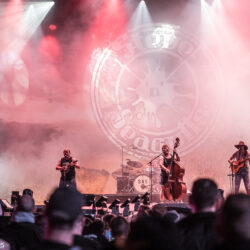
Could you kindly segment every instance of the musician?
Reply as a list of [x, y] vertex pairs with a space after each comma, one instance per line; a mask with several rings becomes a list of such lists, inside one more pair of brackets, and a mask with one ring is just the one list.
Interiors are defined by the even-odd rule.
[[70, 149], [67, 148], [63, 150], [63, 153], [64, 157], [63, 157], [59, 160], [55, 169], [61, 171], [61, 176], [59, 185], [60, 189], [62, 187], [69, 187], [77, 189], [76, 188], [75, 169], [75, 168], [80, 169], [79, 163], [78, 162], [75, 158], [71, 157], [71, 154]]
[[168, 183], [168, 178], [170, 174], [172, 161], [174, 160], [176, 161], [180, 161], [180, 159], [178, 155], [175, 151], [175, 148], [174, 151], [174, 156], [170, 154], [170, 150], [168, 145], [166, 144], [162, 146], [162, 154], [159, 159], [159, 163], [161, 170], [161, 183], [160, 181], [161, 186], [160, 201], [163, 201], [164, 199], [164, 191], [166, 187], [167, 181]]
[[248, 146], [243, 143], [245, 142], [241, 141], [236, 145], [234, 146], [239, 150], [232, 155], [228, 161], [231, 165], [234, 161], [242, 161], [243, 159], [243, 167], [241, 167], [235, 175], [235, 193], [238, 193], [239, 191], [241, 180], [242, 178], [244, 183], [244, 184], [247, 194], [250, 194], [249, 183], [249, 158], [250, 156], [247, 150], [248, 150]]

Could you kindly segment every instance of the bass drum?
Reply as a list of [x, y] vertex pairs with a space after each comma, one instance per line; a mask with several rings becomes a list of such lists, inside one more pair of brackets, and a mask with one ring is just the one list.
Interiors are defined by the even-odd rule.
[[150, 178], [146, 175], [140, 175], [135, 178], [133, 183], [134, 191], [140, 193], [150, 192]]

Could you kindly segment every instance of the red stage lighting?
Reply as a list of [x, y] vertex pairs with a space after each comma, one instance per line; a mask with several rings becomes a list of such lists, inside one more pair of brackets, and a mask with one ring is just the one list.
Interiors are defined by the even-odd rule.
[[50, 30], [53, 31], [57, 29], [57, 26], [53, 24], [50, 24], [49, 27]]

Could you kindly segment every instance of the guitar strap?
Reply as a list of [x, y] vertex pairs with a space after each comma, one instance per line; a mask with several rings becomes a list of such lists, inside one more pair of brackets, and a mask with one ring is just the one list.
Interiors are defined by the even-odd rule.
[[66, 160], [64, 156], [62, 159], [61, 157], [61, 164], [59, 165], [63, 166], [63, 164], [67, 162], [71, 163], [72, 161], [72, 157], [70, 157], [70, 158]]

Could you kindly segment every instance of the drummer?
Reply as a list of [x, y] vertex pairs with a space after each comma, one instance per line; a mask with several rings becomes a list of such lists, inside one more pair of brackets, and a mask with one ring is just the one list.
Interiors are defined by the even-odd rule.
[[[163, 201], [164, 199], [164, 195], [165, 185], [167, 184], [172, 162], [173, 158], [169, 151], [169, 146], [166, 144], [162, 146], [162, 154], [159, 159], [159, 163], [161, 170], [161, 179], [160, 183], [161, 187], [160, 197], [160, 201]], [[180, 161], [180, 158], [176, 152], [174, 150], [174, 160], [176, 161]]]

